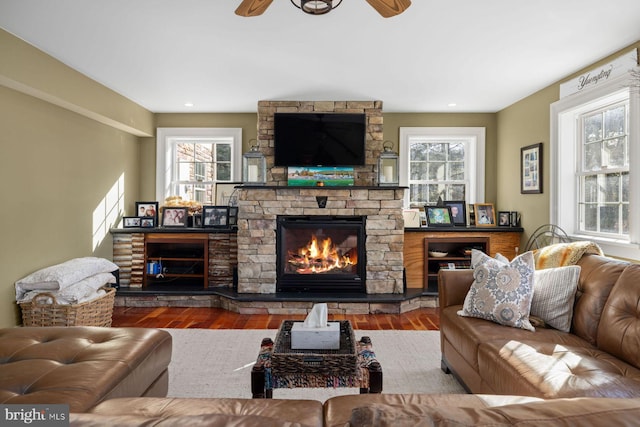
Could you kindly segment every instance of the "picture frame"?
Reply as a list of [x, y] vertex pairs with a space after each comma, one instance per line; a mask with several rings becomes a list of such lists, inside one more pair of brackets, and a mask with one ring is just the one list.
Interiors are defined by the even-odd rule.
[[153, 217], [139, 217], [141, 218], [140, 227], [143, 228], [155, 228], [157, 223], [155, 218]]
[[202, 222], [204, 228], [229, 228], [229, 223], [228, 219], [229, 215], [229, 206], [203, 206], [202, 214], [203, 218]]
[[521, 177], [521, 194], [538, 194], [543, 192], [543, 164], [542, 160], [543, 156], [542, 147], [543, 143], [529, 145], [521, 148], [521, 157], [520, 161]]
[[138, 201], [135, 203], [136, 215], [138, 217], [152, 217], [154, 220], [154, 227], [158, 219], [158, 201]]
[[494, 205], [490, 203], [477, 203], [474, 205], [475, 217], [475, 225], [478, 227], [494, 227], [496, 224], [496, 217], [495, 212]]
[[229, 207], [228, 214], [228, 226], [233, 227], [237, 226], [238, 207], [236, 206], [231, 206], [233, 207]]
[[443, 201], [443, 205], [451, 208], [451, 214], [454, 226], [465, 226], [466, 228], [467, 222], [466, 203], [463, 199], [462, 201]]
[[454, 225], [450, 206], [426, 206], [425, 208], [428, 227], [450, 227]]
[[136, 216], [134, 217], [126, 216], [122, 218], [123, 222], [123, 228], [137, 228], [141, 227], [141, 221], [142, 217], [138, 217]]
[[217, 182], [215, 186], [215, 197], [214, 199], [216, 206], [229, 206], [231, 197], [236, 190], [236, 186], [242, 185], [242, 182]]
[[509, 211], [499, 211], [498, 214], [498, 226], [511, 226], [511, 212]]
[[184, 207], [164, 207], [162, 213], [162, 227], [187, 227], [188, 221], [188, 208]]

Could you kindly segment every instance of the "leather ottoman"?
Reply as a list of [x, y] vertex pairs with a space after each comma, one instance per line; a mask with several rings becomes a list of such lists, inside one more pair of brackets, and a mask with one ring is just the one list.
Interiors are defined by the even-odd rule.
[[170, 333], [158, 329], [130, 328], [80, 327], [21, 327], [0, 329], [0, 404], [68, 404], [71, 412], [84, 412], [104, 400], [121, 397], [156, 396], [166, 396], [168, 388], [168, 368], [172, 352], [172, 339]]

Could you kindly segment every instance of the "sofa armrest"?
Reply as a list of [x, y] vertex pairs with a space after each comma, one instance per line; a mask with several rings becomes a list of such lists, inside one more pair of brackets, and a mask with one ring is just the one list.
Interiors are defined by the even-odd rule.
[[439, 270], [438, 281], [439, 305], [441, 309], [449, 306], [458, 305], [462, 305], [467, 294], [473, 282], [473, 270]]

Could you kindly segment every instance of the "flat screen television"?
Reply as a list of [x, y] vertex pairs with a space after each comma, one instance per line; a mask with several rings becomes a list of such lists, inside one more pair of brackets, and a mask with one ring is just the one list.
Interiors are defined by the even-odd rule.
[[341, 166], [361, 166], [365, 164], [366, 122], [366, 115], [357, 113], [274, 113], [274, 166], [288, 167], [299, 166], [320, 166], [324, 167]]

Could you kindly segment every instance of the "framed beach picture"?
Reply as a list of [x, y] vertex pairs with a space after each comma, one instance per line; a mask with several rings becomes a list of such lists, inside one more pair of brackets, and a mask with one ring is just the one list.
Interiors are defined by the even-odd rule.
[[542, 181], [543, 176], [542, 165], [542, 143], [538, 143], [521, 148], [521, 157], [520, 161], [521, 167], [521, 194], [530, 194], [541, 193], [543, 192]]
[[428, 227], [436, 226], [449, 227], [454, 225], [450, 207], [446, 206], [425, 206]]
[[479, 227], [486, 226], [496, 226], [496, 219], [495, 212], [493, 204], [489, 203], [483, 203], [481, 204], [475, 204], [475, 225]]

